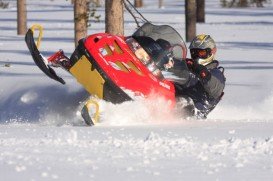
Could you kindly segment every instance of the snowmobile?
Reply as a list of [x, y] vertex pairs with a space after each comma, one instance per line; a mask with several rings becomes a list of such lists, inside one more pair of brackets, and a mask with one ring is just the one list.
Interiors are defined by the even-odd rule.
[[[186, 59], [187, 49], [185, 43], [182, 38], [176, 30], [170, 26], [166, 25], [157, 26], [147, 22], [140, 27], [132, 36], [117, 36], [105, 33], [94, 34], [80, 40], [75, 50], [69, 58], [64, 54], [62, 49], [46, 59], [39, 50], [42, 34], [42, 26], [38, 25], [32, 26], [27, 32], [25, 38], [26, 43], [34, 61], [39, 68], [49, 77], [65, 85], [65, 81], [57, 75], [53, 68], [60, 67], [69, 72], [86, 90], [91, 95], [97, 98], [117, 104], [126, 101], [134, 100], [135, 96], [148, 97], [151, 95], [159, 96], [165, 99], [170, 103], [170, 107], [174, 107], [176, 102], [174, 82], [183, 81], [184, 78], [181, 70], [186, 69], [186, 65], [184, 61]], [[83, 118], [87, 125], [93, 125], [97, 123], [99, 114], [99, 106], [97, 102], [90, 98], [83, 107], [81, 113]], [[90, 108], [92, 104], [97, 108], [93, 116], [90, 115]], [[34, 39], [34, 33], [38, 29], [39, 35], [36, 43]]]

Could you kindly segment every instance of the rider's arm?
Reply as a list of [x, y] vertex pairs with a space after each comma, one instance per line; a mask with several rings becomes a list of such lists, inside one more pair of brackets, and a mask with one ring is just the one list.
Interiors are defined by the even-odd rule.
[[199, 79], [208, 95], [211, 97], [215, 98], [219, 98], [221, 95], [223, 91], [225, 84], [225, 78], [222, 71], [221, 71], [217, 68], [218, 64], [212, 64], [210, 65], [214, 65], [212, 69], [211, 66], [209, 69], [205, 66], [198, 64], [194, 64], [193, 60], [191, 59], [187, 59], [186, 62], [189, 69], [193, 72], [195, 76], [191, 76], [187, 85], [187, 87], [193, 86], [195, 82], [196, 83], [197, 82], [196, 79]]
[[219, 98], [221, 95], [225, 86], [225, 78], [223, 74], [218, 68], [216, 68], [209, 70], [210, 76], [209, 80], [203, 81], [202, 80], [205, 91], [210, 95], [208, 96], [210, 96], [214, 98]]

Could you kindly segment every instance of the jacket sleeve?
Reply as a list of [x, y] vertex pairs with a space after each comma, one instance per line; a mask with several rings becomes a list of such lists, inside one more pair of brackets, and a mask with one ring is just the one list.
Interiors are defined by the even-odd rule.
[[205, 90], [208, 94], [211, 97], [215, 98], [215, 99], [220, 97], [224, 89], [225, 85], [225, 78], [223, 74], [218, 68], [214, 68], [209, 70], [211, 74], [211, 77], [209, 81], [203, 82], [203, 85]]

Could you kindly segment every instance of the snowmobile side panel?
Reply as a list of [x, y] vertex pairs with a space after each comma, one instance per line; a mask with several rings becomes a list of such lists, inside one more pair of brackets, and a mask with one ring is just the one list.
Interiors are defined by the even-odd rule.
[[70, 59], [72, 67], [68, 70], [78, 81], [78, 82], [82, 84], [88, 92], [92, 94], [97, 96], [102, 99], [114, 103], [120, 103], [132, 100], [132, 98], [127, 95], [122, 89], [113, 82], [105, 72], [98, 64], [94, 58], [88, 51], [85, 47], [83, 40], [80, 40], [78, 46], [71, 56]]
[[73, 66], [69, 71], [75, 78], [76, 76], [77, 81], [82, 84], [89, 93], [93, 95], [97, 95], [99, 97], [97, 98], [103, 99], [103, 88], [105, 81], [103, 78], [96, 69], [94, 69], [92, 64], [87, 58], [84, 54]]
[[57, 76], [56, 72], [50, 67], [47, 65], [47, 61], [42, 55], [39, 51], [36, 44], [35, 43], [33, 36], [33, 32], [30, 28], [26, 34], [25, 39], [25, 41], [26, 43], [30, 52], [35, 63], [47, 76], [63, 84], [65, 84], [65, 82], [61, 77]]

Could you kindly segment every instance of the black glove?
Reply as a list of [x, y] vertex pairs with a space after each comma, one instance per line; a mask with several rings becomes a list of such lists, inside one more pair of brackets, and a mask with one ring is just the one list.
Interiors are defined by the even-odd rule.
[[187, 57], [186, 62], [187, 66], [190, 71], [194, 71], [193, 70], [195, 63], [193, 59], [188, 59]]
[[200, 64], [199, 64], [192, 59], [188, 59], [187, 57], [186, 62], [187, 66], [189, 70], [196, 74], [201, 80], [205, 81], [209, 81], [211, 77], [211, 74], [206, 67]]
[[206, 67], [200, 64], [194, 64], [193, 71], [199, 78], [205, 82], [209, 81], [211, 77], [211, 74]]

